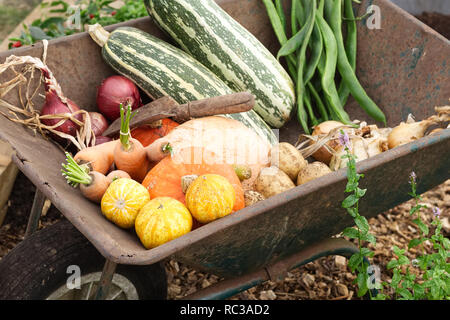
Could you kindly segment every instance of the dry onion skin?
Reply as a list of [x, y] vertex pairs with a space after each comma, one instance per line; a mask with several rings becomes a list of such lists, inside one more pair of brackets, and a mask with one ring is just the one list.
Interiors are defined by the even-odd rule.
[[[392, 129], [386, 128], [379, 129], [376, 125], [364, 126], [360, 129], [345, 129], [343, 130], [349, 133], [351, 148], [349, 152], [356, 157], [356, 161], [361, 161], [369, 158], [388, 150], [388, 145], [387, 138]], [[348, 159], [343, 157], [346, 153], [345, 149], [341, 146], [335, 153], [334, 153], [330, 162], [329, 166], [332, 171], [347, 167]]]
[[[62, 91], [53, 74], [46, 64], [48, 41], [44, 39], [43, 44], [44, 51], [42, 60], [36, 57], [28, 56], [20, 56], [10, 55], [0, 66], [0, 74], [11, 69], [15, 75], [12, 79], [0, 84], [0, 106], [3, 106], [9, 113], [0, 111], [0, 113], [10, 120], [24, 125], [35, 132], [39, 132], [46, 140], [50, 134], [56, 140], [67, 140], [73, 143], [78, 150], [81, 150], [96, 144], [95, 138], [91, 126], [91, 118], [88, 112], [79, 108], [69, 99], [63, 95]], [[42, 83], [46, 93], [46, 103], [40, 111], [34, 107], [33, 99], [36, 95]], [[3, 99], [5, 94], [17, 87], [20, 105], [18, 106], [13, 105]], [[40, 78], [37, 86], [33, 89], [31, 85], [36, 69], [41, 72]], [[20, 72], [16, 71], [14, 67], [23, 66]], [[21, 88], [23, 84], [26, 88], [26, 92], [23, 94]]]
[[403, 122], [399, 125], [393, 128], [391, 132], [388, 137], [388, 144], [390, 150], [394, 148], [408, 143], [419, 139], [425, 136], [425, 133], [428, 127], [435, 122], [431, 120], [424, 120], [419, 122]]
[[[320, 136], [329, 134], [331, 130], [332, 130], [345, 125], [343, 123], [336, 121], [331, 120], [329, 121], [325, 121], [314, 127], [312, 134], [312, 136]], [[319, 148], [319, 150], [312, 154], [312, 156], [315, 160], [320, 161], [328, 165], [330, 162], [333, 154], [329, 151], [328, 151], [326, 147]], [[334, 150], [339, 147], [339, 143], [337, 139], [334, 139], [327, 142], [328, 147]]]

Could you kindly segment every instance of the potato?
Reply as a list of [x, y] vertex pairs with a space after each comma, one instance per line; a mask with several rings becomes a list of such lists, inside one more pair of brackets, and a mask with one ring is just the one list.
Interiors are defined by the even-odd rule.
[[315, 161], [315, 162], [309, 164], [301, 170], [300, 171], [298, 175], [297, 181], [297, 185], [300, 185], [308, 182], [312, 180], [320, 177], [332, 172], [332, 170], [325, 164], [319, 161]]
[[270, 153], [271, 161], [271, 165], [279, 168], [290, 177], [293, 182], [297, 179], [298, 173], [302, 168], [306, 166], [308, 162], [305, 160], [297, 148], [290, 144], [285, 142], [283, 142], [276, 145], [271, 149]]
[[263, 195], [256, 191], [250, 190], [248, 190], [244, 192], [245, 207], [251, 206], [252, 205], [260, 201], [265, 200], [265, 198]]
[[261, 194], [266, 198], [273, 196], [295, 187], [295, 185], [288, 175], [278, 168], [279, 167], [272, 166], [270, 167], [262, 168], [259, 175], [255, 181], [255, 190]]

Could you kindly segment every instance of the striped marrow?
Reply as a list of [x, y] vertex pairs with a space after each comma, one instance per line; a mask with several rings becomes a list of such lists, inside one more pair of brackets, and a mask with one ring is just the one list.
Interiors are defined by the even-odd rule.
[[[169, 44], [164, 41], [138, 29], [130, 27], [120, 27], [109, 33], [99, 25], [90, 26], [89, 34], [102, 48], [103, 59], [115, 70], [135, 82], [149, 97], [156, 99], [168, 95], [181, 104], [196, 100], [233, 93], [232, 89], [205, 67], [185, 52]], [[272, 130], [255, 111], [223, 115], [239, 121], [246, 125], [271, 144], [277, 143], [277, 138]]]
[[157, 25], [164, 30], [186, 51], [220, 78], [231, 88], [236, 91], [250, 91], [255, 97], [256, 103], [254, 109], [269, 125], [278, 128], [282, 127], [289, 118], [295, 102], [294, 84], [289, 75], [272, 54], [247, 30], [229, 15], [212, 0], [145, 0], [147, 11]]

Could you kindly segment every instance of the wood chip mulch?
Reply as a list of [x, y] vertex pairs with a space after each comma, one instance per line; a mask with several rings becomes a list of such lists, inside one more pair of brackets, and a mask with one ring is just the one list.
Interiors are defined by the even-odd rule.
[[[356, 278], [347, 266], [346, 258], [339, 256], [330, 256], [319, 259], [304, 266], [288, 272], [286, 278], [280, 282], [269, 281], [229, 298], [233, 300], [272, 300], [276, 299], [283, 300], [341, 300], [362, 299], [357, 297], [357, 288], [352, 282]], [[381, 281], [390, 282], [393, 273], [386, 268], [389, 261], [395, 258], [391, 249], [395, 245], [402, 249], [406, 249], [410, 240], [418, 236], [418, 229], [412, 222], [413, 218], [408, 214], [415, 202], [411, 200], [369, 220], [371, 233], [375, 235], [377, 242], [375, 246], [371, 245], [367, 246], [376, 253], [371, 262], [378, 266], [381, 272]], [[177, 299], [222, 280], [216, 276], [195, 271], [171, 259], [166, 265], [169, 281], [168, 299]], [[444, 227], [445, 236], [450, 237], [450, 179], [445, 183], [423, 194], [423, 203], [427, 203], [430, 208], [439, 207], [442, 212], [440, 218]], [[426, 223], [431, 223], [434, 216], [430, 209], [421, 216]], [[415, 258], [414, 254], [415, 250], [411, 249], [407, 255], [411, 260]], [[430, 245], [426, 244], [426, 250], [430, 253]], [[393, 297], [393, 293], [388, 291], [386, 293]]]

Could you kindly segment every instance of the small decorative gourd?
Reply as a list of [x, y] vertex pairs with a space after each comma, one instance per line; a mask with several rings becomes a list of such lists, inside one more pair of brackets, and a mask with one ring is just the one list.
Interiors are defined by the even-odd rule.
[[122, 228], [130, 228], [134, 226], [136, 217], [140, 209], [150, 200], [150, 196], [146, 188], [134, 180], [127, 178], [119, 178], [111, 183], [104, 194], [101, 201], [101, 211], [106, 218]]
[[234, 188], [226, 178], [220, 175], [214, 174], [206, 174], [200, 176], [191, 183], [186, 192], [186, 205], [194, 218], [201, 223], [207, 223], [232, 213], [236, 196]]
[[184, 204], [170, 197], [159, 197], [151, 200], [141, 209], [136, 219], [135, 228], [137, 234], [142, 244], [148, 249], [154, 248], [165, 243], [181, 236], [191, 231], [193, 222], [192, 216]]

